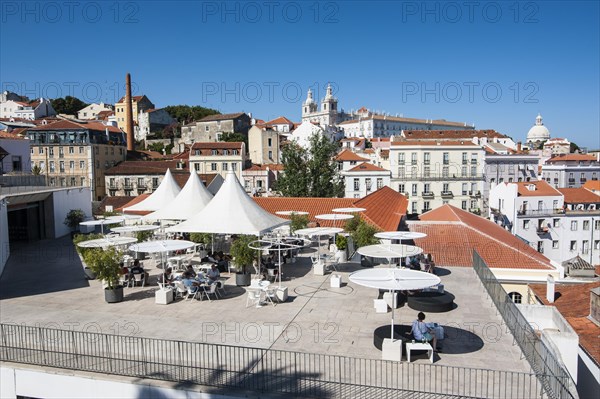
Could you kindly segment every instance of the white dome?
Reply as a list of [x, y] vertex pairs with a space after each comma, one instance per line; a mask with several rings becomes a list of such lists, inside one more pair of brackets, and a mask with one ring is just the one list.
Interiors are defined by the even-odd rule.
[[312, 91], [313, 90], [309, 89], [307, 94], [307, 98], [304, 103], [304, 105], [307, 105], [314, 104], [314, 100], [312, 95]]
[[536, 123], [529, 131], [527, 135], [527, 142], [545, 141], [550, 138], [550, 133], [548, 129], [543, 125], [541, 115], [536, 116]]

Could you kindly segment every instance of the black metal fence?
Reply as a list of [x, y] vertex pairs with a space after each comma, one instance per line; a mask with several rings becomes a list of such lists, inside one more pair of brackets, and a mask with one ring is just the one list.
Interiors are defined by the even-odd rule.
[[548, 397], [555, 398], [577, 398], [576, 388], [573, 380], [566, 369], [563, 363], [558, 360], [555, 355], [542, 341], [520, 311], [491, 271], [477, 252], [473, 250], [473, 267], [483, 285], [521, 350], [535, 372], [540, 376], [541, 382]]
[[108, 374], [188, 383], [208, 386], [207, 390], [238, 389], [255, 392], [288, 394], [297, 397], [408, 398], [445, 396], [491, 398], [533, 398], [545, 396], [540, 380], [551, 380], [554, 375], [542, 376], [532, 373], [492, 370], [354, 358], [349, 357], [222, 345], [53, 329], [36, 326], [0, 324], [0, 360], [5, 361]]

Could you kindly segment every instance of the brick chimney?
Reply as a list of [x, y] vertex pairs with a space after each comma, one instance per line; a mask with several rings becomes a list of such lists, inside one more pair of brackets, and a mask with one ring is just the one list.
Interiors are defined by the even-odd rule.
[[125, 128], [127, 139], [127, 151], [134, 151], [135, 147], [134, 133], [133, 122], [133, 112], [131, 90], [131, 78], [129, 73], [127, 73], [126, 78], [126, 94], [125, 98], [126, 108], [126, 112], [125, 116], [126, 122], [126, 128]]
[[522, 151], [522, 145], [521, 141], [518, 141], [517, 144], [517, 153], [521, 153]]

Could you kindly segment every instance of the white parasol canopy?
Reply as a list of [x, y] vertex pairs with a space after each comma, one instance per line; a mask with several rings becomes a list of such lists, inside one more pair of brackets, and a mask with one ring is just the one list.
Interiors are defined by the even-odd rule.
[[184, 250], [192, 247], [196, 244], [194, 242], [183, 240], [159, 240], [155, 241], [148, 241], [132, 245], [128, 249], [135, 252], [152, 253], [163, 253], [173, 251]]
[[169, 168], [167, 171], [160, 185], [149, 197], [138, 203], [124, 209], [125, 212], [138, 211], [155, 211], [160, 209], [174, 200], [180, 192], [181, 189], [173, 177]]
[[104, 237], [106, 238], [95, 239], [81, 242], [76, 245], [82, 248], [107, 248], [107, 247], [123, 245], [133, 243], [137, 241], [137, 238], [131, 237]]
[[365, 246], [358, 248], [357, 252], [362, 255], [372, 257], [389, 259], [394, 258], [398, 258], [417, 255], [423, 252], [422, 248], [415, 246], [400, 244], [374, 244], [376, 245]]
[[333, 235], [344, 231], [342, 228], [328, 227], [314, 227], [312, 228], [307, 228], [296, 230], [294, 234], [302, 235], [310, 237], [326, 235]]
[[239, 234], [258, 235], [277, 227], [291, 222], [273, 215], [262, 208], [248, 195], [240, 184], [234, 172], [230, 171], [218, 192], [206, 207], [184, 222], [166, 229], [167, 232], [198, 232], [220, 234]]
[[336, 208], [331, 210], [334, 212], [350, 213], [361, 212], [366, 211], [366, 208], [352, 207], [348, 207], [346, 208]]
[[283, 215], [287, 216], [296, 215], [308, 215], [309, 213], [310, 212], [302, 211], [298, 211], [289, 210], [285, 211], [280, 211], [274, 212], [278, 215]]
[[388, 231], [384, 232], [379, 232], [374, 235], [376, 238], [394, 240], [408, 240], [422, 238], [427, 236], [425, 233], [405, 231]]
[[315, 218], [323, 220], [334, 220], [332, 221], [352, 219], [355, 216], [346, 214], [337, 213], [335, 214], [326, 214], [316, 215]]
[[113, 216], [105, 219], [91, 220], [80, 222], [79, 224], [83, 226], [95, 226], [100, 225], [102, 230], [102, 234], [104, 234], [104, 225], [111, 224], [116, 224], [121, 223], [126, 220], [125, 219], [124, 217], [118, 216]]
[[132, 225], [128, 226], [122, 226], [111, 229], [111, 231], [118, 233], [136, 232], [143, 231], [148, 231], [155, 230], [160, 228], [160, 226], [154, 225]]
[[[388, 268], [375, 268], [371, 269], [361, 270], [350, 274], [348, 279], [352, 282], [366, 287], [394, 291], [415, 290], [430, 287], [439, 284], [441, 280], [438, 276], [429, 273], [404, 269]], [[391, 338], [393, 341], [394, 315], [394, 308], [392, 305], [391, 334]]]
[[144, 217], [145, 220], [186, 220], [199, 212], [212, 200], [213, 196], [204, 185], [196, 172], [192, 172], [186, 184], [174, 200], [166, 204], [158, 210]]

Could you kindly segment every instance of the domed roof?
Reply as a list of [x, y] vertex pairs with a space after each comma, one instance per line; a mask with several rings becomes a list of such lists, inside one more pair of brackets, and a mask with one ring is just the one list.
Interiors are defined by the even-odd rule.
[[307, 95], [307, 97], [304, 103], [305, 105], [314, 104], [314, 100], [312, 95], [312, 91], [313, 90], [309, 89]]
[[536, 123], [529, 131], [527, 135], [527, 142], [545, 141], [550, 138], [550, 133], [548, 129], [544, 126], [542, 121], [542, 117], [539, 113], [536, 119]]

